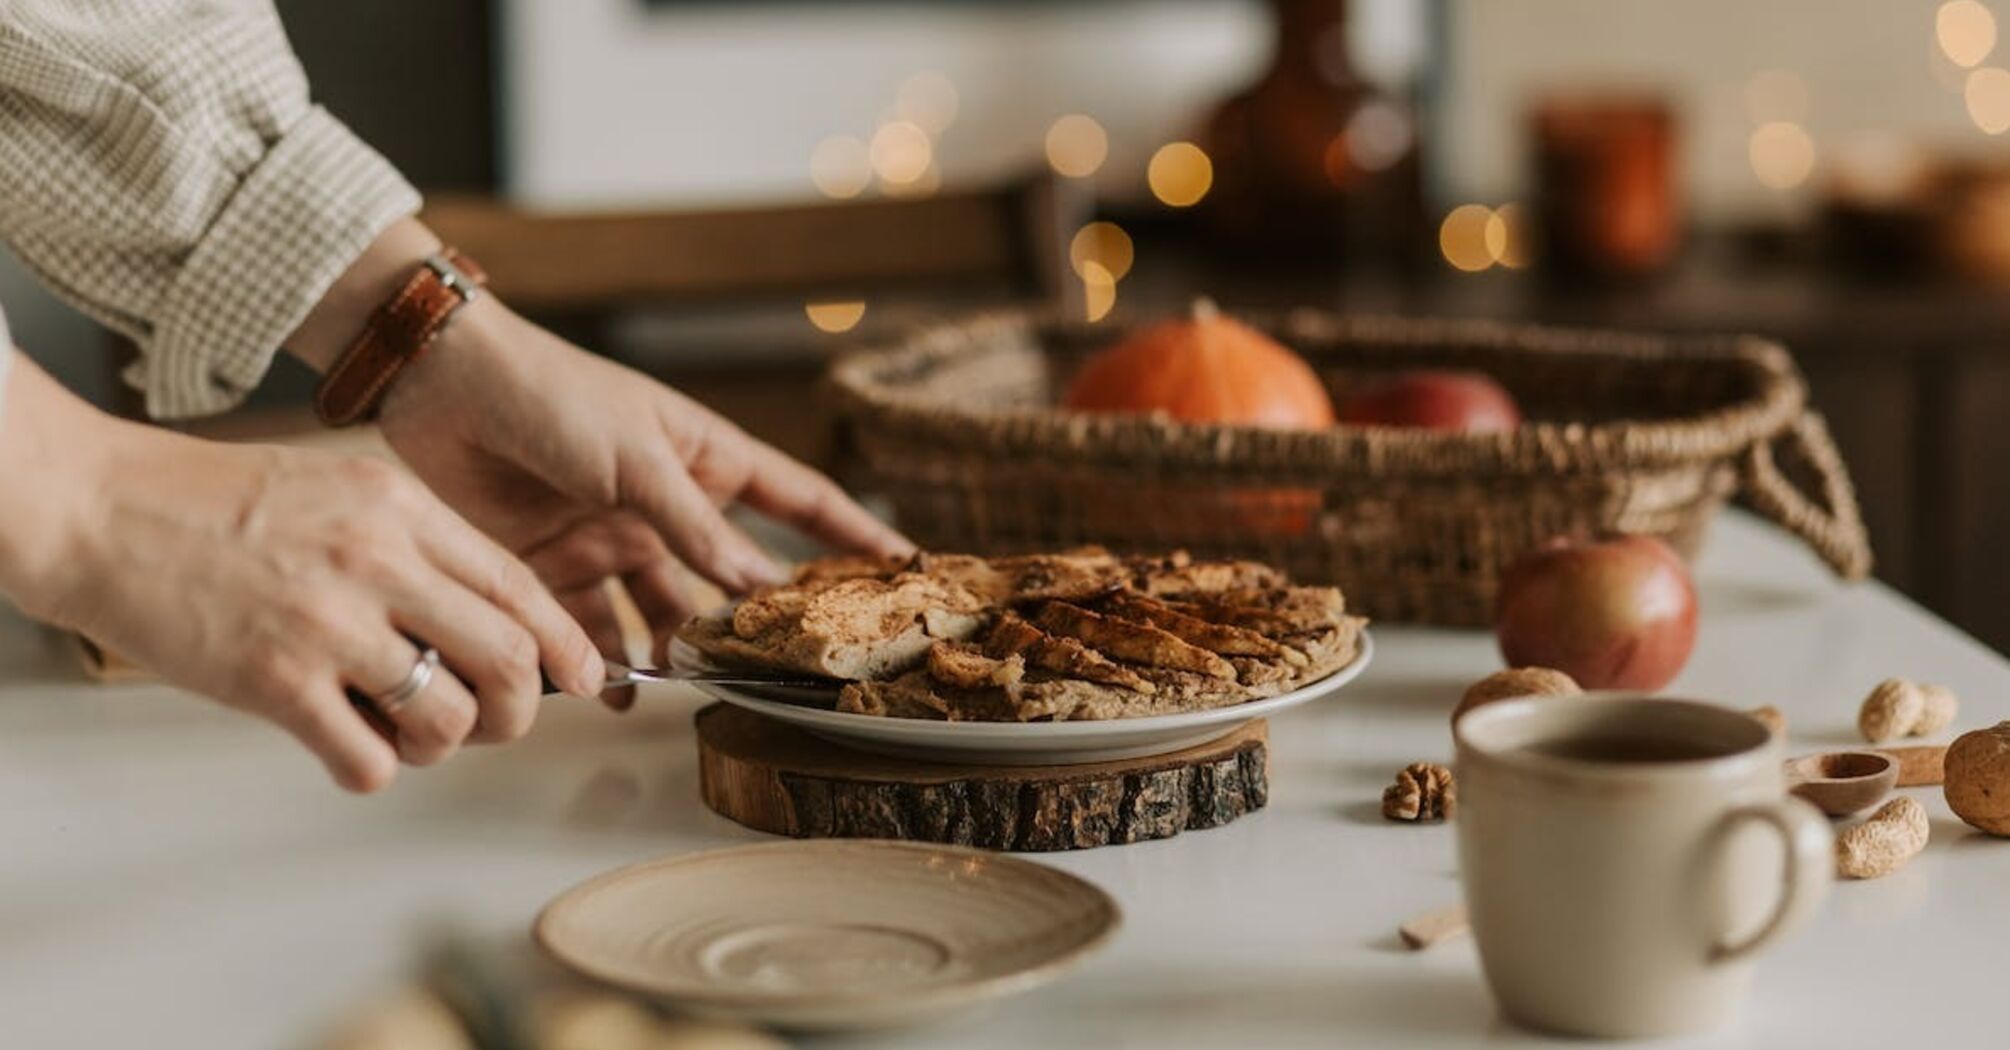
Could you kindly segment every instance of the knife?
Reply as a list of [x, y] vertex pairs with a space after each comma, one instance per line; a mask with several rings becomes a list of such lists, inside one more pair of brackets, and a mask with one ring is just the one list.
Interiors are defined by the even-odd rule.
[[[608, 689], [656, 683], [679, 683], [724, 685], [776, 689], [815, 691], [830, 694], [838, 692], [847, 683], [840, 679], [804, 674], [782, 674], [753, 671], [696, 670], [685, 668], [634, 668], [612, 661], [605, 661], [606, 685]], [[548, 696], [563, 693], [546, 675], [542, 681], [543, 692]]]
[[[734, 686], [776, 692], [775, 696], [764, 698], [829, 707], [846, 684], [846, 680], [801, 673], [781, 673], [752, 670], [701, 670], [685, 668], [636, 668], [605, 659], [606, 690], [662, 683]], [[361, 710], [373, 710], [373, 703], [367, 695], [351, 687], [346, 691], [351, 704]], [[566, 695], [541, 669], [541, 691], [544, 696]]]

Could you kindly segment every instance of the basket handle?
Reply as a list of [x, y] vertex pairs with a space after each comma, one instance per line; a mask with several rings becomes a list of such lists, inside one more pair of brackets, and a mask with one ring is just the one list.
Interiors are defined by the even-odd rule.
[[[1807, 408], [1777, 436], [1754, 443], [1745, 462], [1745, 487], [1750, 503], [1763, 515], [1803, 539], [1841, 576], [1852, 581], [1866, 577], [1871, 569], [1873, 557], [1853, 485], [1821, 414]], [[1780, 468], [1773, 445], [1779, 441], [1786, 453], [1801, 458], [1815, 472], [1821, 492], [1815, 498], [1802, 491]]]

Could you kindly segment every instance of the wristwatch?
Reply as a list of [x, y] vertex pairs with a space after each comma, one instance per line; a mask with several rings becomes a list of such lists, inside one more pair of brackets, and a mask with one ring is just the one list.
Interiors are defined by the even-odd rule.
[[402, 370], [420, 357], [460, 310], [479, 297], [488, 277], [477, 263], [450, 247], [425, 259], [396, 294], [374, 312], [360, 337], [343, 353], [318, 386], [314, 399], [317, 416], [329, 427], [346, 426], [374, 418], [383, 397]]

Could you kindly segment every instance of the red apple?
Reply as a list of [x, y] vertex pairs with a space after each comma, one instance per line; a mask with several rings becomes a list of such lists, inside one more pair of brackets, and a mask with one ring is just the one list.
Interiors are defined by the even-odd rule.
[[1563, 671], [1587, 689], [1659, 690], [1677, 675], [1693, 651], [1699, 607], [1693, 582], [1681, 558], [1663, 541], [1649, 536], [1628, 536], [1594, 542], [1557, 541], [1520, 559], [1503, 575], [1496, 610], [1496, 633], [1508, 667], [1541, 666]]
[[1398, 427], [1412, 427], [1473, 433], [1513, 430], [1521, 424], [1521, 415], [1513, 398], [1497, 382], [1478, 372], [1418, 370], [1363, 384], [1346, 395], [1338, 406], [1337, 417], [1346, 424]]

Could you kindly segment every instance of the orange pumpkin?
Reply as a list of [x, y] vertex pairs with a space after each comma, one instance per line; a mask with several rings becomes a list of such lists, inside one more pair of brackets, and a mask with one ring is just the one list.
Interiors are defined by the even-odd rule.
[[1148, 413], [1163, 412], [1181, 421], [1239, 424], [1286, 429], [1327, 427], [1334, 423], [1333, 407], [1324, 385], [1302, 358], [1254, 328], [1221, 314], [1210, 300], [1197, 300], [1189, 317], [1167, 320], [1145, 328], [1093, 356], [1071, 383], [1064, 400], [1066, 407], [1086, 411]]
[[[1315, 372], [1297, 354], [1246, 324], [1222, 315], [1210, 300], [1195, 302], [1190, 315], [1153, 324], [1093, 356], [1069, 385], [1063, 404], [1078, 411], [1149, 414], [1162, 413], [1182, 422], [1236, 424], [1281, 429], [1324, 428], [1336, 422], [1331, 400]], [[1141, 526], [1150, 531], [1148, 538], [1187, 541], [1191, 532], [1296, 536], [1306, 532], [1321, 503], [1318, 491], [1305, 489], [1200, 489], [1147, 483], [1135, 492], [1102, 492], [1112, 514], [1092, 514], [1090, 520], [1126, 536]]]

